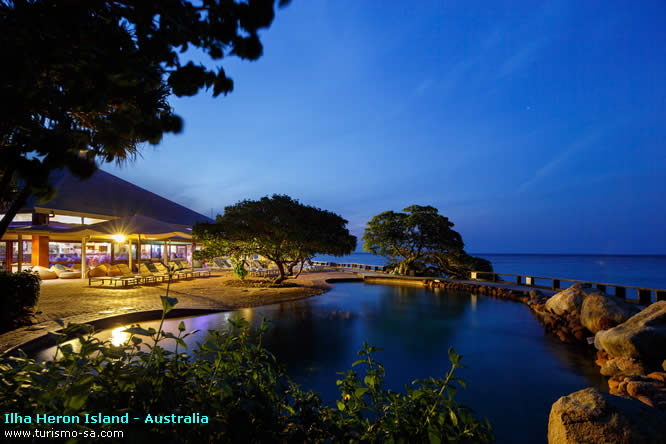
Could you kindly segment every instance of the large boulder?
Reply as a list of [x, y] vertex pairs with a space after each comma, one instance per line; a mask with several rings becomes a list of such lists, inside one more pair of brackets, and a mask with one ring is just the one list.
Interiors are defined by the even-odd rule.
[[616, 357], [631, 357], [643, 361], [651, 368], [658, 368], [666, 357], [666, 301], [659, 301], [652, 304], [630, 318], [625, 322], [613, 328], [598, 332], [595, 337], [595, 344], [597, 343], [610, 355]]
[[585, 298], [589, 293], [598, 292], [598, 290], [588, 287], [584, 287], [580, 284], [574, 284], [574, 285], [552, 296], [546, 303], [546, 309], [558, 315], [562, 315], [573, 310], [579, 311]]
[[616, 396], [601, 392], [594, 388], [587, 388], [562, 397], [553, 404], [549, 417], [548, 432], [548, 440], [550, 444], [569, 443], [664, 443], [666, 438], [666, 416], [657, 409], [648, 406], [636, 400]]
[[608, 329], [624, 322], [639, 311], [637, 307], [624, 301], [619, 298], [602, 293], [596, 292], [585, 297], [582, 303], [581, 310], [581, 322], [587, 329], [596, 334], [598, 331]]

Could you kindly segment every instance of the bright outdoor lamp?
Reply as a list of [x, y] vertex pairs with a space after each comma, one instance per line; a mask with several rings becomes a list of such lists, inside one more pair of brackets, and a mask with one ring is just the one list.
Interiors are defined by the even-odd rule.
[[124, 242], [126, 238], [125, 237], [123, 234], [115, 234], [111, 236], [112, 239], [119, 243], [120, 243]]

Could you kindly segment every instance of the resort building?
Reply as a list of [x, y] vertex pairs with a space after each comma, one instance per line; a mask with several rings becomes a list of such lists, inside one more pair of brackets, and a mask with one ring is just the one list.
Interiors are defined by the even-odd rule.
[[[17, 215], [0, 241], [0, 268], [18, 270], [33, 266], [49, 267], [56, 264], [66, 265], [85, 264], [90, 267], [105, 263], [137, 263], [141, 260], [165, 261], [174, 258], [185, 258], [191, 260], [194, 244], [190, 235], [192, 225], [197, 222], [211, 222], [210, 218], [126, 181], [100, 169], [91, 178], [82, 181], [63, 169], [53, 179], [57, 194], [54, 199], [41, 204], [34, 196]], [[109, 228], [105, 221], [120, 221], [124, 220], [141, 221], [142, 226], [149, 226], [143, 233], [130, 232], [108, 233]]]

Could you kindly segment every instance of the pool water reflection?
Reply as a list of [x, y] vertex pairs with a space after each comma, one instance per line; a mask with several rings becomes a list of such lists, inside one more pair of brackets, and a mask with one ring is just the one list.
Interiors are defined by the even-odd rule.
[[[264, 315], [273, 327], [263, 342], [287, 368], [293, 379], [305, 388], [319, 391], [324, 401], [331, 403], [339, 397], [335, 381], [340, 377], [337, 372], [350, 369], [364, 341], [384, 349], [375, 356], [386, 368], [386, 385], [395, 390], [401, 390], [414, 379], [432, 376], [442, 377], [450, 367], [447, 351], [451, 345], [463, 356], [464, 368], [457, 373], [467, 384], [467, 389], [458, 391], [455, 398], [473, 408], [479, 418], [488, 417], [495, 431], [498, 442], [545, 442], [550, 405], [559, 397], [589, 386], [608, 389], [594, 364], [594, 357], [582, 350], [562, 343], [546, 334], [525, 305], [512, 302], [441, 289], [429, 290], [423, 288], [351, 283], [339, 283], [333, 290], [318, 297], [268, 306], [186, 319], [187, 330], [200, 329], [198, 334], [188, 338], [190, 347], [206, 340], [208, 330], [227, 329], [229, 317], [240, 315], [257, 326]], [[176, 332], [179, 319], [165, 322], [168, 330]]]

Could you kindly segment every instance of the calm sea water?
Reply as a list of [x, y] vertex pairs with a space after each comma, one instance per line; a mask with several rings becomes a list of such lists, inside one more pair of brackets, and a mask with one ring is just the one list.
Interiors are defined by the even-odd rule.
[[[562, 278], [649, 288], [666, 289], [666, 255], [554, 255], [532, 254], [494, 254], [474, 253], [474, 255], [490, 260], [496, 272]], [[339, 259], [331, 256], [318, 256], [315, 260], [359, 263], [373, 265], [384, 265], [384, 258], [367, 253], [354, 253]]]
[[[335, 381], [341, 377], [337, 373], [351, 368], [364, 341], [383, 349], [375, 357], [386, 366], [386, 385], [393, 390], [402, 390], [416, 378], [443, 377], [450, 367], [447, 351], [452, 345], [462, 355], [465, 368], [457, 374], [467, 382], [467, 389], [457, 391], [456, 398], [474, 409], [478, 417], [490, 419], [499, 442], [524, 443], [546, 442], [548, 417], [551, 406], [559, 397], [589, 386], [607, 388], [594, 364], [594, 357], [582, 350], [565, 344], [545, 333], [526, 306], [519, 303], [440, 289], [428, 290], [421, 287], [407, 287], [353, 283], [338, 283], [330, 292], [308, 299], [256, 308], [196, 317], [186, 319], [187, 328], [202, 330], [188, 339], [190, 347], [207, 339], [208, 330], [227, 329], [229, 317], [242, 316], [257, 326], [263, 314], [274, 326], [263, 342], [286, 367], [293, 379], [307, 389], [314, 389], [321, 393], [324, 401], [331, 404], [340, 397]], [[168, 320], [165, 329], [176, 332], [178, 320]], [[106, 330], [102, 335], [118, 338], [118, 330]], [[45, 359], [54, 353], [51, 349], [38, 356]], [[142, 323], [145, 327], [158, 324]]]

